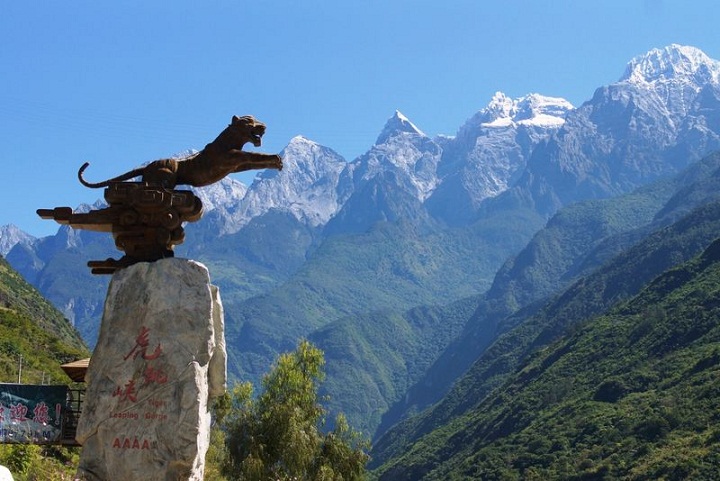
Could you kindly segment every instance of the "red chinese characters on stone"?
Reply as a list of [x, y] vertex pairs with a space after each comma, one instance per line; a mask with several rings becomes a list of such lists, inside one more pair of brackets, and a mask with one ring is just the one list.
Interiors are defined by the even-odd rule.
[[143, 326], [141, 329], [140, 334], [136, 337], [134, 346], [132, 349], [123, 359], [127, 361], [132, 355], [134, 360], [140, 354], [144, 360], [153, 360], [158, 358], [162, 352], [162, 346], [158, 343], [151, 355], [146, 353], [149, 345], [149, 340], [148, 338], [150, 329]]
[[119, 396], [121, 401], [128, 400], [132, 402], [137, 402], [137, 394], [135, 386], [135, 380], [131, 379], [126, 383], [124, 387], [119, 386], [113, 391], [112, 396], [117, 397]]
[[164, 384], [168, 381], [168, 377], [166, 373], [160, 369], [156, 369], [151, 366], [147, 366], [143, 374], [144, 380], [143, 385], [154, 383], [159, 384]]
[[[149, 365], [146, 365], [142, 374], [143, 381], [136, 386], [136, 378], [131, 379], [123, 386], [117, 386], [113, 392], [113, 397], [119, 397], [121, 401], [126, 401], [137, 402], [137, 388], [151, 384], [164, 384], [168, 382], [168, 375], [163, 369]], [[160, 357], [163, 352], [161, 344], [159, 342], [152, 352], [148, 353], [150, 329], [146, 327], [142, 326], [138, 335], [135, 339], [135, 343], [132, 349], [124, 356], [123, 360], [128, 361], [131, 357], [134, 361], [139, 355], [143, 360], [149, 361], [153, 361]]]

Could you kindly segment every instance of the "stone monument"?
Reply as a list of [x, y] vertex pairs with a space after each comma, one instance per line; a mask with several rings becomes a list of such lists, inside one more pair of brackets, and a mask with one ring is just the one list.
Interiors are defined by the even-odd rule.
[[210, 417], [208, 402], [225, 391], [225, 349], [222, 306], [217, 288], [210, 284], [207, 269], [199, 263], [182, 259], [164, 259], [151, 263], [137, 263], [114, 273], [109, 287], [99, 336], [86, 376], [87, 388], [84, 406], [77, 430], [77, 440], [83, 446], [78, 474], [81, 480], [203, 480], [204, 458], [209, 442]]
[[218, 289], [211, 284], [208, 270], [201, 264], [191, 260], [174, 258], [173, 247], [184, 240], [183, 222], [200, 220], [203, 203], [189, 190], [175, 190], [176, 185], [204, 186], [217, 182], [231, 173], [260, 168], [282, 169], [282, 159], [277, 155], [241, 151], [246, 142], [259, 147], [266, 126], [250, 116], [235, 116], [228, 127], [201, 151], [187, 158], [159, 160], [104, 182], [91, 183], [82, 178], [87, 162], [77, 173], [82, 184], [92, 188], [104, 188], [108, 207], [85, 213], [75, 213], [68, 207], [37, 210], [40, 216], [72, 227], [111, 233], [119, 250], [126, 252], [122, 258], [88, 262], [94, 274], [111, 274], [99, 336], [86, 374], [87, 390], [77, 430], [77, 440], [82, 446], [77, 479], [89, 481], [156, 481], [203, 480], [205, 454], [209, 445], [210, 403], [226, 389], [226, 358], [223, 310]]

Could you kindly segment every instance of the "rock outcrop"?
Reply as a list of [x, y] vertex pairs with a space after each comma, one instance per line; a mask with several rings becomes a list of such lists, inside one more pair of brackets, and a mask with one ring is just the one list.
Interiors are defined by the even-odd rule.
[[209, 443], [210, 416], [209, 405], [212, 399], [225, 391], [226, 359], [222, 306], [217, 288], [210, 284], [208, 271], [202, 264], [183, 259], [164, 259], [153, 263], [139, 263], [116, 272], [109, 286], [99, 338], [87, 374], [88, 387], [76, 437], [83, 446], [78, 477], [87, 481], [134, 480], [203, 480], [204, 460]]

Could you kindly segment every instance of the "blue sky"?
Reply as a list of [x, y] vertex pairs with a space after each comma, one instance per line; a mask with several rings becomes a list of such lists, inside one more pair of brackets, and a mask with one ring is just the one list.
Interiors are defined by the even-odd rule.
[[[189, 148], [201, 148], [227, 125], [232, 115], [253, 114], [268, 125], [262, 152], [279, 152], [294, 135], [302, 135], [330, 147], [351, 160], [371, 147], [387, 119], [398, 109], [429, 135], [455, 133], [461, 124], [486, 104], [497, 90], [515, 98], [532, 92], [565, 98], [577, 105], [590, 98], [597, 87], [617, 81], [631, 57], [673, 43], [697, 46], [713, 58], [720, 59], [720, 2], [683, 0], [527, 0], [430, 0], [313, 1], [309, 0], [143, 1], [104, 2], [96, 0], [58, 1], [0, 0], [0, 160], [5, 178], [0, 213], [0, 225], [13, 224], [38, 237], [56, 232], [57, 224], [36, 218], [35, 209], [95, 202], [103, 192], [79, 186], [75, 172], [84, 161], [92, 162], [86, 177], [96, 180], [114, 176], [149, 160], [165, 157]], [[241, 179], [250, 183], [252, 174]]]

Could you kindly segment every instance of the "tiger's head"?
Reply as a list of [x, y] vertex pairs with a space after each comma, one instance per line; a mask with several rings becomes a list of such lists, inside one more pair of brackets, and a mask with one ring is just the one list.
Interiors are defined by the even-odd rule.
[[259, 121], [252, 116], [248, 115], [243, 117], [233, 116], [231, 123], [226, 130], [226, 133], [230, 135], [235, 148], [239, 149], [246, 143], [250, 142], [256, 147], [261, 146], [263, 136], [265, 132], [266, 128], [265, 124]]

